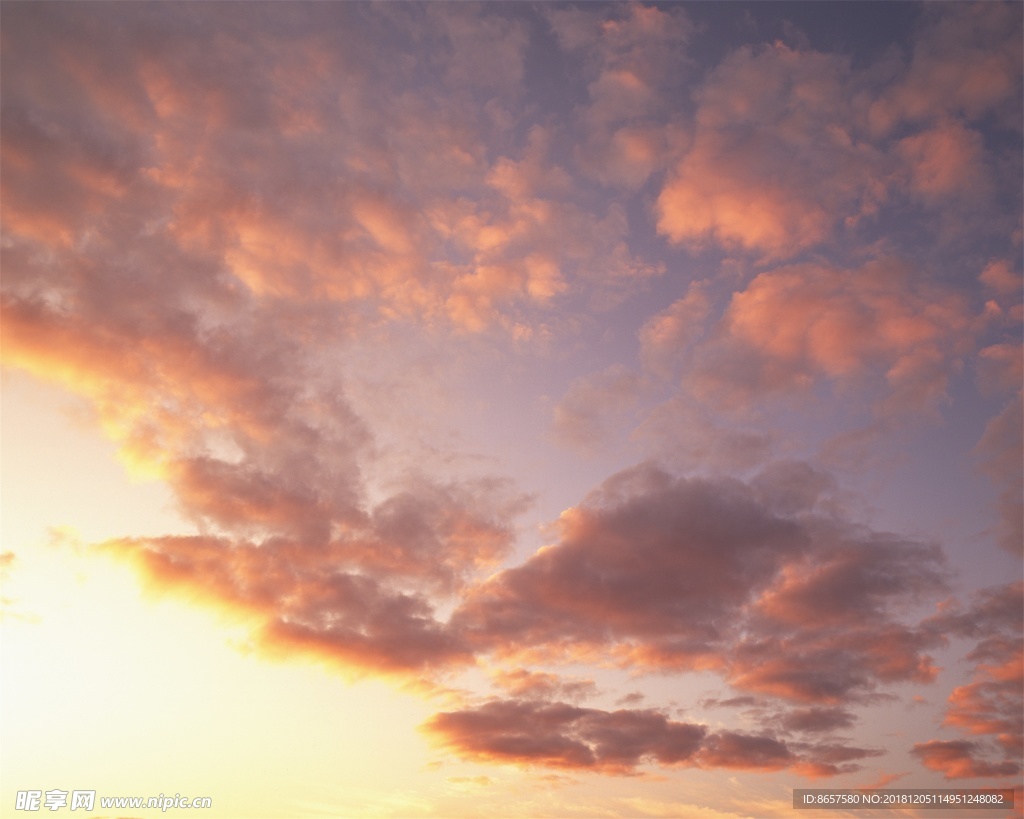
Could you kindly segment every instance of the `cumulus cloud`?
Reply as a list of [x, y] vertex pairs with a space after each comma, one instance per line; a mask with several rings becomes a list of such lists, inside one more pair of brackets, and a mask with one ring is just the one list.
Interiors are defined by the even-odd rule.
[[655, 173], [660, 171], [686, 140], [680, 123], [664, 122], [665, 107], [678, 96], [678, 88], [687, 71], [687, 47], [695, 28], [681, 7], [657, 8], [636, 3], [620, 6], [563, 8], [549, 7], [544, 13], [563, 50], [572, 58], [582, 62], [583, 75], [588, 78], [586, 103], [576, 108], [577, 127], [582, 136], [575, 148], [574, 157], [585, 174], [605, 185], [632, 190], [640, 188]]
[[[469, 331], [523, 326], [522, 308], [547, 304], [577, 278], [617, 279], [653, 270], [632, 257], [621, 212], [586, 200], [547, 154], [545, 129], [537, 125], [524, 141], [509, 137], [520, 115], [526, 33], [522, 20], [475, 6], [402, 14], [382, 8], [307, 6], [267, 10], [267, 21], [206, 8], [196, 20], [171, 7], [132, 9], [114, 26], [97, 26], [104, 12], [72, 13], [59, 22], [48, 10], [26, 10], [9, 21], [19, 33], [5, 60], [4, 143], [4, 215], [10, 258], [33, 256], [37, 244], [81, 251], [84, 239], [122, 249], [144, 236], [163, 240], [232, 286], [261, 299], [360, 305], [349, 315], [380, 320], [398, 316], [450, 322]], [[434, 45], [427, 63], [417, 65], [401, 48], [413, 30]], [[39, 269], [12, 271], [11, 280], [39, 281]], [[394, 58], [374, 59], [368, 52], [371, 39]], [[499, 135], [506, 149], [488, 156], [487, 141]], [[495, 120], [492, 102], [512, 112]], [[448, 115], [441, 121], [434, 114], [441, 100]], [[272, 71], [259, 69], [272, 54]]]
[[[649, 463], [614, 475], [580, 504], [561, 515], [559, 539], [519, 566], [499, 573], [471, 590], [451, 621], [479, 650], [517, 656], [613, 661], [637, 669], [715, 670], [737, 688], [803, 703], [836, 704], [869, 698], [880, 685], [903, 680], [930, 681], [937, 672], [926, 650], [938, 640], [932, 632], [903, 622], [899, 615], [913, 599], [926, 599], [943, 589], [941, 552], [935, 547], [871, 531], [810, 511], [821, 488], [793, 468], [763, 475], [756, 489], [739, 481], [678, 478]], [[766, 488], [777, 478], [779, 491]]]
[[[421, 66], [401, 49], [414, 21], [392, 9], [349, 6], [274, 7], [259, 16], [235, 15], [213, 6], [185, 14], [182, 7], [137, 7], [105, 25], [107, 10], [24, 8], [8, 19], [4, 51], [4, 282], [2, 304], [3, 361], [56, 382], [91, 401], [99, 422], [134, 468], [168, 482], [184, 513], [203, 533], [193, 538], [122, 539], [108, 546], [168, 585], [258, 614], [267, 638], [315, 647], [365, 667], [415, 668], [464, 654], [457, 638], [443, 632], [426, 595], [450, 595], [506, 556], [523, 498], [502, 481], [405, 475], [382, 490], [372, 425], [351, 408], [343, 355], [351, 339], [384, 322], [412, 318], [465, 330], [519, 327], [516, 303], [548, 304], [578, 275], [627, 277], [638, 269], [624, 240], [627, 224], [622, 208], [588, 210], [548, 154], [548, 132], [540, 126], [498, 155], [486, 155], [485, 139], [514, 125], [481, 109], [480, 94], [512, 108], [519, 104], [525, 36], [522, 22], [477, 7], [425, 12], [423, 36], [439, 44]], [[446, 100], [444, 122], [435, 116], [437, 98]], [[371, 40], [390, 57], [369, 54]]]
[[424, 726], [450, 749], [470, 758], [489, 761], [527, 763], [567, 769], [594, 769], [612, 773], [628, 773], [643, 759], [649, 757], [666, 764], [685, 762], [698, 750], [707, 731], [703, 726], [673, 722], [659, 712], [622, 710], [615, 712], [588, 709], [557, 702], [506, 701], [496, 700], [475, 708], [436, 714]]
[[[314, 503], [279, 499], [282, 490], [263, 480], [254, 490], [247, 478], [239, 488], [232, 474], [205, 475], [203, 487], [183, 486], [173, 475], [169, 482], [193, 512], [200, 498], [216, 505], [218, 527], [227, 535], [111, 539], [98, 548], [135, 565], [154, 590], [173, 593], [245, 615], [259, 646], [270, 652], [306, 652], [337, 663], [344, 669], [385, 673], [421, 674], [438, 667], [472, 662], [470, 648], [435, 615], [436, 604], [461, 588], [481, 569], [494, 566], [512, 544], [504, 502], [520, 503], [503, 485], [489, 482], [443, 486], [420, 481], [391, 496], [359, 518], [347, 520]], [[263, 516], [247, 510], [250, 506], [271, 511]], [[262, 535], [258, 540], [245, 538], [245, 532]], [[283, 483], [287, 474], [275, 474]]]
[[983, 163], [983, 139], [980, 133], [954, 121], [940, 124], [930, 129], [901, 139], [897, 150], [906, 163], [909, 176], [909, 186], [912, 194], [927, 203], [942, 201], [954, 193], [977, 198], [989, 189], [988, 170]]
[[936, 286], [895, 260], [881, 260], [852, 271], [816, 264], [777, 268], [756, 276], [743, 290], [734, 293], [720, 324], [697, 350], [697, 363], [686, 379], [699, 394], [721, 406], [741, 408], [758, 396], [806, 390], [823, 378], [838, 384], [855, 384], [882, 392], [875, 409], [881, 414], [933, 408], [946, 397], [950, 378], [971, 346], [975, 322], [966, 299], [956, 291]]
[[922, 205], [961, 202], [957, 217], [938, 220], [935, 240], [962, 232], [965, 219], [985, 230], [976, 217], [979, 208], [992, 217], [1002, 217], [992, 199], [995, 152], [987, 150], [984, 136], [973, 125], [987, 115], [997, 118], [1003, 127], [1019, 129], [1021, 45], [1014, 33], [1020, 26], [1019, 10], [1003, 4], [929, 8], [909, 65], [885, 63], [854, 69], [845, 57], [777, 43], [737, 48], [718, 64], [695, 92], [696, 111], [691, 135], [664, 181], [655, 208], [658, 231], [671, 242], [698, 249], [712, 244], [774, 262], [787, 259], [873, 222], [905, 192]]
[[845, 59], [821, 53], [795, 51], [780, 43], [762, 48], [741, 48], [723, 60], [697, 93], [696, 125], [692, 145], [672, 172], [657, 198], [657, 229], [672, 242], [700, 246], [711, 241], [773, 259], [784, 258], [824, 241], [844, 219], [854, 220], [876, 210], [885, 193], [884, 178], [890, 173], [882, 153], [852, 133], [848, 106], [843, 102], [850, 71]]
[[996, 111], [1007, 126], [1019, 128], [1019, 121], [1015, 122], [1008, 104], [1019, 110], [1021, 78], [1019, 68], [1022, 57], [1020, 39], [1013, 33], [1020, 28], [1020, 9], [1010, 4], [959, 4], [926, 9], [908, 68], [871, 106], [870, 119], [875, 129], [888, 130], [905, 121], [937, 119], [956, 114], [975, 119]]

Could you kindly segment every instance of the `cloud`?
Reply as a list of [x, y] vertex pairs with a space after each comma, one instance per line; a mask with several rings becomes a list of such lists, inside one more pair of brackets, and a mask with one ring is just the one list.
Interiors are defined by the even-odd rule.
[[969, 735], [995, 739], [967, 740], [933, 740], [916, 744], [912, 751], [927, 768], [943, 773], [948, 779], [959, 778], [1012, 776], [1019, 774], [1024, 753], [1024, 623], [1021, 619], [1021, 611], [1024, 606], [1024, 583], [1016, 582], [979, 591], [966, 609], [956, 605], [949, 605], [933, 618], [932, 625], [952, 635], [977, 639], [975, 647], [966, 657], [977, 664], [971, 682], [956, 687], [948, 698], [944, 724]]
[[[135, 566], [154, 590], [170, 592], [245, 615], [258, 646], [269, 652], [302, 652], [333, 661], [350, 671], [421, 676], [437, 668], [474, 662], [470, 646], [438, 617], [435, 609], [505, 557], [514, 540], [510, 522], [526, 501], [505, 482], [489, 479], [442, 484], [424, 479], [408, 479], [403, 487], [368, 510], [330, 506], [331, 473], [317, 475], [307, 457], [306, 466], [253, 475], [245, 461], [233, 465], [204, 459], [201, 479], [194, 470], [172, 471], [168, 481], [188, 512], [210, 522], [222, 535], [114, 539], [97, 547]], [[306, 493], [297, 495], [291, 487], [306, 481]]]
[[1020, 766], [1013, 762], [992, 763], [979, 760], [975, 756], [979, 748], [979, 743], [965, 740], [944, 741], [934, 740], [914, 745], [912, 753], [917, 756], [925, 767], [942, 773], [947, 779], [964, 778], [980, 778], [1012, 776], [1020, 772]]
[[711, 307], [704, 282], [694, 282], [689, 285], [686, 296], [675, 301], [666, 309], [647, 319], [639, 331], [641, 346], [640, 357], [646, 369], [667, 377], [688, 346], [701, 335]]
[[714, 660], [711, 653], [729, 619], [724, 614], [740, 604], [752, 590], [769, 579], [785, 556], [801, 549], [801, 532], [793, 522], [773, 517], [757, 506], [741, 484], [678, 480], [649, 464], [613, 476], [582, 504], [562, 514], [559, 542], [537, 553], [523, 565], [498, 574], [473, 591], [456, 616], [468, 631], [479, 633], [483, 642], [510, 648], [517, 646], [600, 645], [608, 641], [626, 643], [633, 638], [662, 642], [667, 655]]
[[[984, 117], [1006, 126], [1019, 98], [1019, 9], [1007, 6], [929, 10], [910, 64], [854, 70], [852, 59], [773, 44], [730, 52], [687, 97], [694, 27], [682, 9], [621, 6], [541, 9], [578, 84], [554, 71], [552, 99], [579, 103], [571, 113], [540, 113], [526, 94], [542, 52], [528, 8], [499, 5], [279, 4], [245, 16], [216, 5], [17, 5], [5, 10], [2, 137], [3, 292], [0, 307], [3, 361], [83, 396], [132, 469], [167, 482], [195, 535], [112, 539], [97, 548], [132, 564], [152, 587], [238, 614], [262, 651], [312, 654], [353, 672], [435, 679], [455, 669], [517, 661], [490, 679], [507, 698], [436, 715], [428, 732], [467, 758], [626, 774], [648, 764], [837, 775], [876, 754], [835, 735], [853, 725], [853, 707], [883, 698], [895, 684], [935, 680], [933, 651], [953, 635], [976, 639], [974, 676], [951, 692], [945, 722], [968, 738], [920, 743], [915, 754], [946, 775], [1005, 775], [1020, 757], [1019, 644], [1012, 593], [994, 592], [966, 611], [920, 622], [916, 611], [946, 589], [940, 548], [851, 522], [831, 476], [804, 461], [769, 462], [778, 431], [728, 422], [766, 397], [805, 395], [825, 383], [843, 398], [865, 387], [879, 419], [941, 405], [980, 332], [1019, 319], [1019, 277], [1006, 249], [984, 248], [970, 266], [991, 300], [983, 316], [944, 270], [895, 262], [888, 237], [846, 263], [839, 252], [906, 206], [929, 237], [950, 203], [974, 203], [984, 219], [1016, 160], [1001, 158]], [[407, 368], [381, 388], [353, 385], [360, 353], [375, 366], [392, 350], [373, 346], [389, 332], [450, 351], [474, 334], [514, 343], [553, 336], [667, 268], [645, 260], [631, 243], [646, 232], [686, 251], [716, 248], [760, 263], [718, 317], [708, 281], [695, 281], [637, 319], [641, 373], [616, 364], [572, 382], [554, 414], [555, 434], [585, 451], [608, 441], [650, 383], [682, 383], [639, 430], [661, 459], [613, 474], [558, 520], [551, 543], [518, 565], [508, 565], [526, 498], [511, 482], [451, 467], [451, 452], [385, 434], [423, 410]], [[657, 710], [581, 708], [596, 683], [526, 667], [532, 661], [589, 661], [642, 673], [709, 671], [731, 690], [721, 704], [755, 706], [751, 733], [673, 721]], [[1020, 397], [989, 423], [976, 451], [1000, 493], [1004, 545], [1021, 548]], [[1019, 389], [1020, 346], [1002, 336], [977, 352], [979, 384], [994, 392]], [[387, 449], [430, 450], [437, 458], [405, 472], [388, 461]], [[780, 265], [812, 250], [814, 262]]]
[[818, 264], [782, 267], [759, 274], [745, 289], [734, 293], [722, 320], [696, 352], [696, 366], [686, 380], [699, 395], [726, 408], [740, 408], [763, 396], [806, 391], [821, 380], [870, 388], [882, 392], [875, 411], [884, 414], [933, 408], [946, 397], [949, 381], [972, 342], [974, 319], [964, 296], [931, 283], [895, 260], [880, 260], [851, 271]]
[[597, 687], [593, 680], [575, 679], [564, 679], [558, 675], [545, 672], [533, 671], [523, 668], [505, 670], [498, 668], [492, 676], [493, 683], [505, 690], [512, 698], [529, 700], [536, 699], [549, 700], [559, 698], [577, 702], [595, 695], [597, 691]]
[[582, 62], [581, 72], [588, 79], [586, 103], [575, 108], [575, 127], [582, 136], [574, 147], [574, 156], [583, 173], [607, 186], [636, 190], [664, 166], [686, 140], [681, 124], [664, 122], [664, 110], [678, 98], [679, 86], [688, 69], [686, 49], [695, 29], [681, 8], [656, 8], [636, 3], [618, 7], [545, 8], [544, 13], [562, 48], [572, 59]]
[[691, 146], [673, 170], [658, 197], [656, 209], [658, 231], [671, 242], [700, 247], [711, 241], [770, 259], [783, 259], [825, 241], [838, 224], [874, 212], [885, 196], [886, 163], [883, 154], [851, 133], [850, 109], [843, 101], [851, 69], [843, 58], [815, 52], [794, 51], [779, 42], [771, 46], [737, 49], [719, 64], [697, 92], [696, 126]]
[[982, 468], [999, 491], [998, 506], [1000, 521], [997, 531], [999, 545], [1013, 554], [1020, 554], [1024, 546], [1024, 468], [1022, 465], [1024, 413], [1023, 398], [1019, 395], [1005, 406], [999, 415], [990, 420], [974, 451], [982, 460]]
[[789, 731], [810, 733], [829, 732], [839, 729], [852, 727], [855, 723], [855, 719], [852, 713], [844, 709], [838, 708], [809, 708], [807, 709], [795, 709], [784, 715], [781, 721], [781, 726]]
[[960, 4], [926, 9], [914, 47], [910, 66], [870, 107], [870, 119], [874, 128], [887, 131], [904, 122], [944, 118], [952, 114], [978, 119], [996, 111], [1005, 126], [1020, 128], [1012, 113], [1015, 107], [1019, 112], [1021, 45], [1014, 32], [1020, 29], [1020, 10], [1012, 4], [988, 4]]
[[653, 408], [633, 433], [634, 438], [644, 443], [662, 462], [675, 464], [680, 470], [697, 469], [709, 469], [713, 472], [728, 474], [756, 468], [770, 461], [779, 437], [777, 430], [760, 426], [736, 424], [705, 403], [694, 400], [688, 393], [680, 392]]
[[433, 605], [423, 596], [399, 591], [365, 574], [343, 568], [347, 562], [343, 547], [311, 549], [299, 543], [276, 540], [258, 545], [199, 536], [140, 539], [115, 539], [98, 547], [135, 565], [154, 590], [185, 595], [256, 619], [255, 635], [261, 648], [269, 652], [307, 653], [338, 662], [341, 669], [382, 673], [416, 673], [440, 664], [465, 663], [471, 659], [466, 649], [433, 618]]
[[[254, 19], [205, 8], [196, 19], [173, 8], [134, 9], [118, 18], [118, 27], [98, 25], [104, 11], [75, 12], [64, 22], [42, 9], [12, 16], [13, 46], [5, 56], [5, 80], [3, 210], [11, 281], [35, 286], [54, 277], [37, 269], [40, 248], [100, 252], [114, 254], [141, 236], [157, 237], [230, 286], [263, 301], [345, 306], [350, 321], [376, 322], [399, 318], [454, 325], [463, 330], [529, 333], [541, 320], [535, 314], [581, 279], [585, 285], [658, 272], [635, 258], [627, 245], [625, 213], [583, 195], [549, 154], [550, 127], [520, 128], [527, 33], [522, 19], [487, 7], [462, 6], [445, 12], [323, 6], [274, 9]], [[405, 45], [411, 36], [425, 42], [431, 58], [415, 65]], [[155, 263], [140, 249], [139, 265]], [[11, 264], [20, 253], [26, 265]]]
[[875, 532], [811, 511], [819, 492], [795, 466], [764, 474], [754, 487], [739, 481], [678, 478], [649, 463], [615, 474], [580, 504], [562, 514], [558, 540], [516, 567], [502, 571], [470, 590], [451, 623], [482, 652], [541, 659], [608, 661], [638, 670], [713, 670], [738, 688], [802, 703], [837, 704], [870, 698], [881, 685], [903, 680], [930, 681], [936, 672], [926, 651], [939, 640], [932, 631], [904, 623], [899, 615], [913, 600], [926, 600], [944, 588], [941, 552], [935, 547]]
[[554, 409], [553, 428], [558, 440], [583, 452], [593, 452], [607, 444], [613, 433], [614, 422], [626, 414], [637, 402], [642, 385], [641, 379], [636, 373], [621, 365], [613, 365], [599, 373], [574, 379], [566, 393]]
[[1004, 259], [994, 259], [985, 267], [979, 277], [980, 281], [987, 287], [1000, 295], [1019, 295], [1022, 289], [1021, 274], [1013, 272], [1009, 262]]
[[910, 193], [928, 204], [938, 203], [954, 194], [976, 199], [987, 193], [990, 186], [987, 169], [983, 163], [983, 137], [979, 132], [966, 128], [958, 122], [953, 121], [940, 124], [928, 130], [903, 138], [899, 143], [897, 150], [906, 163], [909, 174]]
[[807, 776], [829, 776], [858, 768], [852, 761], [875, 755], [878, 751], [835, 745], [804, 745], [799, 752], [774, 737], [725, 731], [710, 732], [706, 726], [673, 721], [660, 712], [649, 709], [624, 709], [613, 711], [583, 708], [559, 702], [511, 700], [492, 700], [479, 706], [436, 714], [423, 727], [433, 739], [461, 757], [481, 761], [596, 771], [617, 775], [633, 774], [643, 764], [762, 771], [790, 769]]
[[664, 764], [685, 762], [698, 750], [706, 733], [704, 726], [673, 722], [659, 712], [622, 710], [609, 712], [557, 703], [510, 700], [495, 700], [475, 708], [437, 714], [423, 726], [447, 747], [468, 758], [494, 762], [513, 762], [569, 769], [594, 769], [609, 773], [629, 773], [643, 760], [649, 757]]
[[676, 140], [677, 154], [654, 205], [658, 231], [671, 242], [698, 250], [714, 244], [729, 251], [752, 254], [762, 261], [778, 262], [873, 226], [883, 214], [897, 215], [904, 192], [927, 208], [959, 202], [956, 214], [930, 219], [938, 242], [963, 234], [965, 222], [973, 229], [990, 230], [994, 222], [1013, 230], [991, 198], [998, 153], [972, 125], [989, 116], [1008, 129], [1020, 130], [1020, 73], [1019, 10], [1004, 4], [929, 8], [915, 39], [914, 55], [908, 67], [892, 54], [867, 66], [854, 68], [845, 57], [782, 44], [744, 46], [729, 53], [707, 76], [694, 94], [696, 110], [689, 140]]
[[1024, 379], [1024, 349], [1018, 344], [1011, 342], [1003, 342], [988, 346], [979, 351], [977, 364], [979, 385], [983, 391], [989, 394], [1001, 392], [1007, 393], [1018, 389]]

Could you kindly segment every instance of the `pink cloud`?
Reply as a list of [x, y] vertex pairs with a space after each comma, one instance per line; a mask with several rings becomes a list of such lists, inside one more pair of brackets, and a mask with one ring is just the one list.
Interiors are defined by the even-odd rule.
[[[1020, 65], [1022, 58], [1020, 39], [1013, 33], [1020, 28], [1020, 10], [1008, 4], [960, 4], [929, 8], [916, 41], [911, 62], [905, 73], [871, 105], [870, 120], [876, 129], [887, 131], [901, 122], [945, 117], [954, 113], [977, 119], [1020, 98]], [[1006, 117], [1006, 124], [1019, 127], [1010, 117]]]
[[656, 206], [658, 230], [672, 242], [700, 246], [712, 239], [729, 248], [751, 251], [772, 259], [784, 258], [824, 241], [844, 218], [853, 219], [873, 211], [884, 196], [884, 179], [888, 172], [881, 154], [866, 143], [857, 142], [851, 132], [849, 108], [841, 103], [850, 70], [845, 61], [826, 54], [794, 51], [779, 43], [757, 50], [743, 47], [729, 56], [718, 66], [697, 94], [696, 130], [690, 147], [663, 187]]
[[684, 762], [698, 750], [706, 732], [703, 726], [672, 722], [657, 711], [623, 711], [609, 712], [557, 703], [509, 700], [488, 702], [478, 708], [437, 714], [424, 725], [425, 729], [447, 747], [463, 756], [484, 761], [542, 765], [555, 768], [600, 770], [607, 773], [630, 773], [646, 756], [667, 764]]
[[979, 132], [969, 129], [956, 121], [939, 124], [928, 130], [904, 138], [899, 142], [897, 150], [906, 162], [911, 193], [927, 203], [936, 203], [955, 195], [968, 199], [976, 199], [987, 192], [990, 186], [987, 169], [983, 163], [983, 138]]
[[983, 270], [979, 277], [981, 282], [996, 293], [1003, 295], [1020, 295], [1024, 284], [1020, 273], [1014, 272], [1009, 262], [1003, 259], [994, 259]]
[[964, 778], [981, 778], [1013, 776], [1020, 771], [1020, 766], [1014, 762], [991, 763], [977, 758], [979, 744], [968, 740], [959, 740], [947, 741], [933, 740], [923, 743], [915, 744], [911, 752], [919, 758], [925, 767], [943, 774], [947, 779]]
[[[521, 341], [596, 310], [665, 268], [645, 262], [630, 245], [640, 208], [595, 196], [598, 187], [651, 192], [659, 234], [691, 251], [712, 243], [769, 261], [805, 252], [871, 219], [899, 188], [929, 207], [997, 182], [985, 142], [964, 119], [999, 111], [1020, 87], [1004, 70], [1018, 50], [1002, 32], [1008, 8], [937, 13], [903, 79], [889, 94], [871, 95], [845, 58], [775, 46], [736, 50], [706, 76], [690, 125], [675, 107], [694, 29], [680, 10], [637, 6], [543, 11], [567, 55], [585, 67], [577, 111], [527, 127], [527, 25], [486, 6], [401, 12], [396, 5], [278, 5], [251, 19], [213, 5], [189, 10], [162, 4], [125, 7], [113, 26], [101, 6], [5, 8], [3, 152], [2, 360], [83, 396], [128, 462], [165, 480], [201, 535], [111, 540], [99, 548], [131, 563], [152, 586], [242, 614], [263, 651], [308, 653], [354, 671], [419, 678], [493, 659], [589, 660], [642, 672], [709, 670], [763, 711], [754, 717], [778, 734], [712, 730], [647, 710], [600, 711], [546, 700], [589, 697], [594, 683], [524, 668], [493, 676], [512, 699], [437, 715], [428, 728], [468, 758], [629, 774], [646, 763], [829, 776], [875, 754], [831, 736], [853, 724], [850, 707], [885, 695], [892, 684], [934, 680], [932, 650], [951, 634], [978, 637], [976, 675], [951, 693], [945, 722], [971, 739], [918, 745], [921, 761], [948, 774], [1003, 775], [1020, 755], [1015, 636], [983, 618], [916, 623], [909, 607], [943, 591], [943, 558], [938, 548], [850, 523], [828, 475], [805, 463], [777, 462], [748, 480], [681, 477], [649, 463], [614, 475], [560, 518], [554, 541], [519, 565], [504, 569], [527, 498], [502, 479], [385, 474], [372, 410], [358, 413], [351, 401], [346, 345], [384, 324], [455, 334], [497, 332]], [[845, 269], [822, 262], [763, 270], [733, 296], [717, 326], [702, 336], [714, 304], [702, 283], [641, 324], [641, 376], [616, 366], [572, 383], [554, 419], [563, 438], [594, 447], [630, 410], [649, 373], [669, 380], [688, 364], [685, 393], [662, 404], [645, 429], [690, 468], [763, 466], [774, 442], [770, 429], [722, 429], [712, 413], [829, 382], [841, 392], [869, 384], [879, 415], [940, 404], [981, 322], [964, 296], [893, 261]], [[1020, 549], [1020, 404], [1017, 399], [989, 424], [977, 450], [1000, 490], [1005, 544]], [[999, 390], [1019, 387], [1019, 349], [1003, 338], [979, 352], [979, 378]], [[1015, 271], [1005, 259], [989, 263], [979, 278], [994, 300], [987, 321], [1013, 319]], [[937, 78], [951, 80], [945, 102], [926, 86]], [[403, 47], [412, 35], [424, 48], [419, 63]]]
[[[86, 39], [50, 22], [45, 12], [27, 13], [20, 24], [30, 49], [11, 55], [8, 64], [23, 67], [5, 79], [4, 213], [6, 230], [20, 243], [71, 247], [104, 219], [103, 237], [124, 248], [135, 234], [160, 236], [258, 299], [359, 306], [353, 313], [379, 320], [409, 317], [477, 332], [493, 328], [525, 337], [537, 320], [530, 310], [548, 305], [580, 279], [621, 281], [658, 272], [634, 257], [625, 240], [627, 224], [623, 212], [588, 201], [547, 153], [545, 128], [537, 126], [526, 140], [502, 138], [503, 154], [489, 158], [486, 140], [511, 130], [521, 103], [526, 34], [522, 20], [469, 6], [425, 15], [417, 35], [437, 45], [429, 72], [411, 72], [404, 54], [382, 59], [368, 53], [370, 39], [394, 45], [413, 26], [411, 16], [348, 6], [273, 10], [278, 27], [205, 10], [218, 24], [191, 30], [189, 20], [170, 9], [139, 9], [119, 19], [120, 30], [96, 29]], [[91, 58], [93, 50], [110, 54], [104, 61]], [[60, 106], [70, 87], [80, 91]], [[435, 117], [441, 99], [447, 116]]]
[[977, 592], [969, 608], [947, 607], [933, 619], [933, 625], [951, 634], [977, 640], [975, 647], [966, 657], [976, 663], [972, 681], [956, 687], [949, 696], [944, 723], [969, 735], [986, 739], [933, 740], [915, 745], [912, 751], [927, 768], [943, 773], [948, 779], [959, 778], [1012, 776], [1019, 774], [1024, 753], [1024, 653], [1021, 612], [1024, 601], [1024, 584], [1017, 582]]
[[765, 394], [806, 391], [822, 378], [838, 383], [871, 384], [883, 394], [875, 409], [880, 413], [933, 408], [946, 394], [950, 376], [972, 343], [975, 322], [964, 296], [929, 283], [896, 261], [871, 262], [859, 270], [849, 271], [818, 265], [784, 267], [759, 274], [745, 289], [734, 294], [718, 328], [697, 350], [697, 366], [686, 379], [699, 394], [724, 406], [738, 408]]
[[680, 360], [682, 352], [701, 335], [712, 306], [704, 282], [695, 282], [690, 284], [685, 296], [673, 302], [669, 307], [646, 320], [639, 332], [641, 347], [640, 357], [646, 368], [666, 377], [671, 372], [674, 364]]
[[621, 7], [557, 8], [544, 10], [563, 50], [582, 62], [583, 75], [591, 79], [587, 87], [588, 102], [575, 110], [583, 138], [575, 148], [575, 157], [584, 173], [605, 185], [636, 190], [665, 165], [686, 139], [681, 126], [664, 124], [663, 113], [686, 70], [687, 60], [684, 46], [693, 37], [694, 27], [680, 8], [661, 9], [636, 3]]

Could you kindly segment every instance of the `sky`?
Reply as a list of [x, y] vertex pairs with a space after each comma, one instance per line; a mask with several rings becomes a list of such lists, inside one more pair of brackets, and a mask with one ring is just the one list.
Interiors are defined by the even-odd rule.
[[[7, 2], [0, 27], [0, 357], [2, 361], [0, 737], [0, 817], [17, 817], [17, 791], [94, 790], [98, 796], [209, 796], [206, 816], [234, 819], [341, 817], [791, 817], [793, 788], [1016, 788], [1019, 817], [1024, 750], [1022, 527], [1022, 4], [885, 3]], [[831, 811], [806, 816], [929, 816], [928, 812]], [[195, 810], [138, 809], [132, 816], [195, 815]]]

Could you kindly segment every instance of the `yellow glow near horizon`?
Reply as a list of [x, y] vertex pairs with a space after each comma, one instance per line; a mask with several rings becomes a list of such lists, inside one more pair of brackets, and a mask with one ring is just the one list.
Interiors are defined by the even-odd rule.
[[91, 551], [86, 544], [117, 535], [185, 532], [189, 528], [170, 509], [165, 487], [129, 481], [111, 444], [67, 417], [68, 395], [23, 376], [4, 374], [2, 551], [15, 554], [4, 568], [0, 716], [4, 737], [0, 750], [4, 775], [0, 817], [25, 815], [14, 810], [16, 790], [95, 789], [98, 796], [176, 794], [213, 797], [217, 817], [321, 816], [325, 805], [364, 813], [375, 804], [385, 805], [403, 777], [424, 770], [430, 749], [413, 727], [428, 717], [431, 705], [378, 682], [347, 683], [314, 663], [274, 663], [236, 647], [245, 636], [244, 624], [176, 599], [148, 599], [132, 569]]

